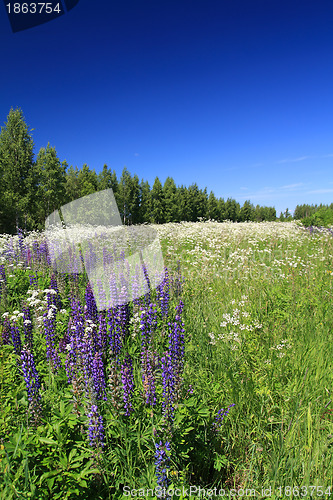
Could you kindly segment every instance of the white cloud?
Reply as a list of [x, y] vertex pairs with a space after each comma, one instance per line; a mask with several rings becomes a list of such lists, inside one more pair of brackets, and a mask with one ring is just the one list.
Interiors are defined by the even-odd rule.
[[305, 184], [301, 182], [299, 183], [298, 183], [282, 186], [281, 189], [292, 189], [306, 185]]
[[329, 189], [319, 189], [308, 191], [307, 190], [306, 194], [318, 194], [333, 193], [333, 189], [327, 188]]
[[288, 163], [293, 162], [297, 162], [312, 158], [314, 157], [308, 156], [301, 156], [301, 157], [290, 159], [292, 158], [280, 160], [275, 162], [277, 164]]

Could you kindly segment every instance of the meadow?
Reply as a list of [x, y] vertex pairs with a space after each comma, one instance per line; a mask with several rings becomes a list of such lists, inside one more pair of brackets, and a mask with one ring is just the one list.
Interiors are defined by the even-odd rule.
[[[333, 404], [332, 396], [333, 332], [332, 286], [333, 272], [333, 239], [330, 229], [308, 230], [295, 222], [220, 223], [210, 222], [150, 225], [159, 235], [166, 269], [160, 286], [135, 301], [100, 313], [96, 309], [87, 276], [55, 273], [51, 266], [43, 234], [31, 233], [25, 237], [0, 235], [0, 486], [1, 498], [70, 499], [117, 499], [138, 496], [156, 498], [166, 489], [165, 498], [198, 498], [195, 488], [205, 488], [206, 497], [219, 498], [231, 496], [244, 497], [247, 489], [257, 498], [329, 497], [333, 489]], [[171, 494], [178, 488], [184, 495]]]

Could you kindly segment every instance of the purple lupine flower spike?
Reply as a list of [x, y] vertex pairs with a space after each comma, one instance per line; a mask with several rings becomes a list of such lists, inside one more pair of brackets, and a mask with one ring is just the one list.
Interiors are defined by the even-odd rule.
[[53, 274], [52, 273], [50, 288], [56, 291], [57, 293], [54, 298], [54, 303], [58, 309], [58, 310], [62, 309], [62, 303], [55, 275]]
[[223, 421], [224, 417], [229, 414], [230, 409], [234, 406], [236, 405], [234, 404], [232, 404], [228, 406], [227, 409], [221, 408], [218, 412], [214, 422], [213, 427], [216, 431], [220, 429]]
[[11, 336], [15, 352], [18, 355], [20, 355], [22, 347], [21, 339], [19, 329], [15, 319], [13, 320], [11, 324]]
[[119, 316], [119, 312], [118, 308], [113, 308], [108, 310], [107, 317], [108, 317], [109, 333], [109, 343], [112, 355], [118, 359], [120, 353], [122, 348], [122, 330], [121, 317]]
[[97, 336], [97, 350], [98, 350], [102, 351], [106, 356], [107, 350], [108, 341], [107, 338], [107, 325], [106, 320], [104, 316], [104, 314], [100, 313], [99, 316], [98, 320], [99, 324], [99, 328]]
[[104, 367], [102, 358], [102, 354], [99, 352], [95, 354], [92, 366], [93, 384], [96, 397], [97, 400], [102, 399], [106, 401], [107, 400], [106, 393], [106, 385], [104, 373]]
[[[167, 440], [164, 445], [161, 440], [159, 443], [155, 443], [156, 452], [155, 453], [155, 467], [157, 482], [158, 486], [163, 489], [167, 490], [170, 484], [170, 481], [167, 475], [167, 471], [169, 468], [170, 458], [169, 453], [166, 453], [171, 451], [170, 444]], [[169, 496], [165, 498], [171, 498]]]
[[21, 366], [23, 373], [26, 385], [28, 395], [29, 407], [29, 411], [31, 415], [33, 422], [37, 424], [41, 409], [41, 397], [39, 393], [41, 386], [39, 376], [35, 366], [33, 355], [31, 351], [25, 347], [21, 352]]
[[102, 448], [105, 446], [105, 435], [103, 421], [102, 416], [99, 414], [97, 405], [92, 405], [90, 413], [88, 413], [89, 423], [88, 435], [89, 437], [90, 446], [95, 449]]
[[155, 306], [151, 303], [147, 312], [141, 307], [141, 311], [140, 327], [141, 331], [141, 354], [142, 374], [142, 378], [146, 401], [146, 404], [156, 405], [156, 399], [155, 376], [153, 363], [152, 342], [153, 334], [157, 324], [157, 318]]
[[10, 322], [8, 318], [6, 317], [3, 322], [2, 337], [2, 342], [4, 345], [8, 345], [10, 344], [11, 328]]
[[44, 331], [46, 342], [46, 349], [47, 359], [50, 361], [53, 372], [57, 373], [61, 365], [61, 361], [59, 355], [55, 346], [56, 324], [56, 316], [55, 311], [52, 307], [49, 311], [44, 313], [43, 317], [44, 327]]
[[85, 298], [86, 306], [85, 313], [86, 319], [90, 319], [92, 321], [96, 324], [97, 323], [98, 315], [97, 307], [92, 289], [90, 284], [89, 282], [86, 288], [85, 294]]
[[23, 315], [24, 313], [23, 320], [23, 326], [25, 338], [25, 342], [29, 347], [32, 351], [33, 347], [33, 335], [32, 330], [33, 332], [33, 326], [31, 316], [30, 309], [28, 306], [24, 306], [23, 309]]
[[36, 271], [36, 274], [29, 274], [29, 281], [31, 286], [35, 289], [39, 288], [38, 287], [38, 276]]
[[171, 357], [167, 351], [161, 359], [162, 372], [163, 388], [162, 396], [163, 394], [162, 407], [162, 413], [169, 422], [174, 419], [174, 403], [175, 395], [174, 397], [175, 382]]
[[1, 301], [1, 297], [6, 286], [6, 278], [5, 267], [4, 265], [0, 265], [0, 303]]
[[127, 355], [121, 368], [121, 376], [123, 387], [123, 396], [125, 411], [125, 415], [128, 416], [132, 412], [133, 408], [131, 400], [132, 398], [132, 394], [134, 390], [134, 383], [133, 370], [132, 361], [129, 355]]

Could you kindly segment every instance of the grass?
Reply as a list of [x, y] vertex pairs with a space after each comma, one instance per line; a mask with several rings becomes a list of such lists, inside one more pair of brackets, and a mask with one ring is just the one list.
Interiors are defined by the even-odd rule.
[[[272, 488], [271, 498], [297, 498], [297, 491], [316, 496], [323, 486], [326, 499], [333, 487], [333, 398], [332, 394], [333, 332], [332, 284], [333, 276], [333, 239], [326, 230], [311, 235], [294, 223], [199, 223], [168, 224], [153, 227], [158, 230], [166, 266], [175, 273], [179, 261], [185, 280], [183, 288], [185, 335], [184, 392], [176, 411], [169, 475], [175, 487], [195, 485], [203, 488], [256, 489], [258, 499], [264, 497], [262, 489]], [[100, 492], [106, 487], [113, 498], [122, 498], [123, 484], [130, 484], [133, 489], [156, 487], [152, 427], [160, 428], [160, 417], [143, 414], [137, 394], [135, 415], [129, 421], [119, 414], [116, 421], [111, 409], [103, 405], [104, 416], [109, 424], [109, 445], [101, 468], [103, 475], [87, 472], [85, 496], [65, 496], [73, 484], [69, 481], [58, 488], [63, 498], [108, 498], [89, 489], [100, 476]], [[15, 357], [10, 347], [1, 346], [2, 448], [0, 478], [7, 481], [6, 498], [29, 498], [14, 494], [11, 485], [15, 483], [35, 498], [49, 498], [46, 493], [39, 497], [31, 485], [37, 485], [36, 470], [29, 468], [20, 435], [14, 441], [11, 420], [22, 424], [22, 434], [27, 428], [23, 384], [15, 364]], [[50, 409], [57, 407], [68, 391], [65, 378], [53, 377], [45, 364], [40, 363], [46, 385], [45, 398]], [[85, 450], [78, 471], [86, 470], [89, 454], [84, 439], [72, 434], [63, 446], [66, 451], [72, 445]], [[212, 437], [211, 426], [218, 411], [234, 403], [229, 415], [224, 418], [220, 431]], [[16, 454], [12, 453], [13, 469], [10, 476], [8, 456], [4, 452], [10, 438]], [[85, 424], [84, 416], [73, 423], [73, 430]], [[56, 426], [60, 419], [49, 417], [48, 425]], [[51, 466], [60, 472], [59, 455]], [[187, 398], [186, 391], [189, 386], [193, 387], [194, 396]], [[134, 358], [139, 356], [138, 347], [130, 347]], [[73, 410], [61, 421], [68, 421]], [[45, 438], [45, 428], [38, 431]], [[17, 268], [15, 275], [21, 276], [22, 272]], [[28, 431], [31, 440], [35, 431]], [[0, 312], [6, 310], [2, 302]], [[303, 488], [314, 486], [311, 491]], [[18, 449], [22, 455], [17, 459]]]

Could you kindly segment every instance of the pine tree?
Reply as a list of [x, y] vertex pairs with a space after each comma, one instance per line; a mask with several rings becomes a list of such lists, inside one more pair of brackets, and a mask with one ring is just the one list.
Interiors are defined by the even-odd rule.
[[37, 172], [34, 163], [34, 143], [24, 118], [22, 110], [18, 108], [15, 109], [11, 108], [4, 127], [1, 128], [0, 139], [0, 165], [1, 201], [0, 212], [1, 216], [0, 227], [1, 232], [15, 233], [17, 225], [28, 229], [32, 229], [36, 223], [36, 209], [37, 203], [36, 194], [38, 183]]

